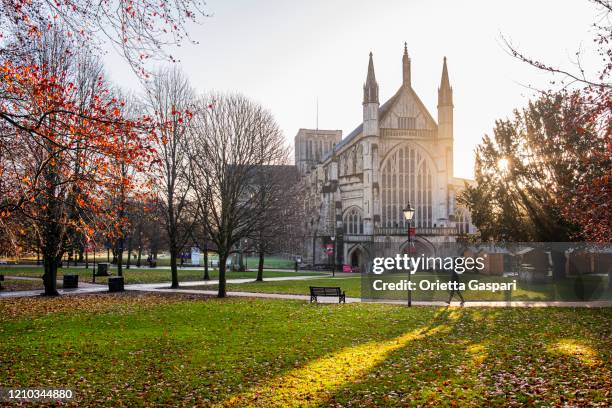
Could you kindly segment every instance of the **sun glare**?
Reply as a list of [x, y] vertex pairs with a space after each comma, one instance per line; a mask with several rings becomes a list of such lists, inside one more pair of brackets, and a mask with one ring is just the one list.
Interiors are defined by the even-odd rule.
[[499, 170], [504, 172], [508, 170], [509, 168], [509, 160], [506, 158], [502, 158], [500, 159], [499, 159], [497, 164]]

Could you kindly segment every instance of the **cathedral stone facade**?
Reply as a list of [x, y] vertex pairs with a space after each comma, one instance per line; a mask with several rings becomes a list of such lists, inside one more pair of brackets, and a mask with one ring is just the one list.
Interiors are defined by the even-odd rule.
[[411, 61], [405, 45], [402, 60], [402, 85], [390, 99], [381, 105], [379, 101], [379, 87], [376, 80], [372, 53], [370, 53], [367, 75], [363, 90], [363, 122], [347, 136], [342, 139], [342, 132], [337, 130], [300, 129], [295, 138], [295, 160], [305, 192], [306, 222], [305, 262], [315, 264], [347, 264], [364, 271], [373, 256], [382, 256], [380, 248], [388, 254], [395, 254], [407, 251], [408, 229], [402, 210], [409, 202], [416, 211], [412, 224], [417, 230], [412, 240], [418, 252], [430, 252], [436, 243], [454, 241], [458, 235], [474, 232], [468, 212], [457, 205], [456, 196], [468, 181], [453, 177], [453, 92], [449, 79], [446, 57], [443, 62], [441, 80], [438, 90], [437, 122], [431, 115], [411, 86]]

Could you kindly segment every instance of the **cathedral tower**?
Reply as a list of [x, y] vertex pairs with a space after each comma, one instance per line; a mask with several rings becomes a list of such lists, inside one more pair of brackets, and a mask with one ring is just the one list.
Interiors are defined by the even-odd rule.
[[363, 214], [364, 234], [371, 235], [374, 231], [373, 217], [374, 211], [374, 199], [373, 184], [376, 180], [374, 178], [374, 172], [377, 167], [375, 156], [375, 150], [378, 142], [379, 128], [379, 99], [378, 94], [379, 89], [375, 77], [372, 53], [370, 51], [367, 77], [364, 87], [363, 110], [363, 135], [364, 139], [361, 143], [363, 148], [363, 176], [364, 180], [363, 199]]

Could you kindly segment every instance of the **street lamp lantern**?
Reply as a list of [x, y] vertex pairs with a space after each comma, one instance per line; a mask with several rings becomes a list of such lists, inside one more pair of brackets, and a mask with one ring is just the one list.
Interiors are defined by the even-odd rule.
[[402, 210], [405, 218], [408, 222], [412, 221], [413, 218], [415, 213], [415, 209], [412, 207], [410, 203], [408, 203], [406, 207]]
[[[411, 223], [413, 219], [415, 213], [415, 209], [411, 205], [409, 201], [405, 208], [402, 210], [405, 218], [408, 224], [408, 250], [410, 255], [412, 253], [411, 232]], [[412, 292], [409, 286], [408, 291], [408, 307], [411, 307], [412, 301]], [[408, 271], [408, 277], [409, 285], [411, 285], [411, 277], [412, 271]]]

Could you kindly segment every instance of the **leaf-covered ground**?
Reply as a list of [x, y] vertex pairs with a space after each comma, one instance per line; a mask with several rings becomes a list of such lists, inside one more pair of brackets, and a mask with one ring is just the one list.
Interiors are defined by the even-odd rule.
[[[3, 291], [14, 291], [35, 290], [43, 288], [43, 284], [42, 280], [26, 280], [5, 278], [5, 281], [0, 282]], [[62, 288], [62, 284], [58, 283], [58, 288]]]
[[530, 405], [607, 406], [612, 396], [612, 309], [562, 308], [515, 309], [457, 308], [411, 308], [378, 304], [319, 305], [302, 302], [255, 299], [231, 299], [223, 300], [167, 295], [124, 295], [98, 295], [0, 300], [0, 385], [14, 387], [67, 387], [75, 389], [74, 406], [214, 406], [403, 406], [408, 405], [441, 406], [509, 406]]

